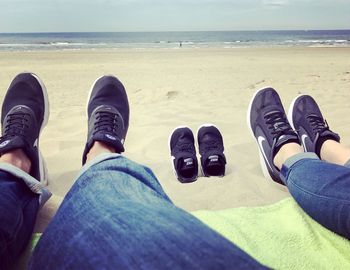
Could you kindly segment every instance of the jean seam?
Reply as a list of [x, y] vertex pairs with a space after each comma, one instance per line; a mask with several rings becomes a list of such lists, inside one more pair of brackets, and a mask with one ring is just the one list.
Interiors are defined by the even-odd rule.
[[303, 192], [309, 195], [315, 196], [323, 200], [330, 200], [343, 203], [348, 204], [350, 205], [350, 201], [342, 200], [340, 200], [336, 198], [329, 196], [324, 196], [317, 194], [311, 192], [306, 190], [300, 186], [296, 184], [293, 180], [291, 180], [287, 182], [290, 183], [297, 188]]

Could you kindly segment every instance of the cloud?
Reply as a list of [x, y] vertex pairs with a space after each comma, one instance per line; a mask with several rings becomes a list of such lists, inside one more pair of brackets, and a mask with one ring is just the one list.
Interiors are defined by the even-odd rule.
[[208, 30], [283, 29], [293, 29], [348, 28], [350, 20], [350, 0], [0, 0], [0, 32], [57, 31], [133, 31]]

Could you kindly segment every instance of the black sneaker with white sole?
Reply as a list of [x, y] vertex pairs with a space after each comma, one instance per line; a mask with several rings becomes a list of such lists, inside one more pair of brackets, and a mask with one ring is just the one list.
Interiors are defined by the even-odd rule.
[[320, 158], [320, 152], [322, 144], [327, 140], [333, 140], [339, 142], [340, 138], [338, 134], [335, 133], [330, 130], [327, 122], [324, 118], [316, 102], [311, 96], [307, 95], [300, 95], [293, 100], [290, 106], [288, 114], [288, 118], [291, 124], [298, 134], [305, 151], [308, 152], [315, 152]]
[[116, 153], [121, 153], [125, 151], [124, 144], [129, 124], [129, 105], [127, 95], [123, 84], [114, 76], [109, 75], [107, 76], [103, 76], [97, 79], [91, 88], [87, 103], [88, 125], [88, 131], [87, 142], [83, 154], [83, 164], [85, 164], [88, 152], [89, 152], [95, 141], [100, 141], [114, 148]]
[[199, 147], [199, 151], [201, 158], [201, 164], [203, 175], [208, 177], [211, 176], [225, 176], [225, 170], [226, 160], [224, 152], [223, 138], [218, 128], [210, 124], [206, 124], [201, 126], [198, 130], [197, 135], [197, 139]]
[[196, 156], [196, 152], [194, 142], [194, 136], [191, 130], [187, 127], [177, 127], [172, 133], [169, 140], [169, 145], [172, 158], [172, 164], [175, 174], [180, 182], [184, 183], [188, 183], [193, 182], [197, 179], [198, 175], [198, 161]]
[[21, 73], [16, 76], [10, 85], [3, 102], [1, 118], [2, 131], [2, 135], [0, 139], [0, 155], [16, 149], [22, 149], [31, 161], [31, 168], [30, 175], [45, 185], [47, 182], [47, 174], [45, 164], [39, 150], [39, 137], [41, 131], [47, 123], [49, 116], [49, 107], [48, 98], [45, 86], [42, 82], [35, 74], [29, 73]]
[[248, 111], [248, 125], [254, 138], [258, 144], [261, 164], [265, 177], [269, 178], [278, 183], [283, 184], [280, 178], [279, 171], [272, 161], [278, 151], [284, 144], [292, 142], [300, 144], [298, 136], [293, 130], [288, 121], [278, 93], [272, 88], [264, 88], [256, 92], [251, 101]]

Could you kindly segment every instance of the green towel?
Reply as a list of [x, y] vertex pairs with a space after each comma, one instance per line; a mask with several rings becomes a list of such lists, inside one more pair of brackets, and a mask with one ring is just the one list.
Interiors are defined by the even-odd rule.
[[11, 270], [23, 270], [27, 269], [27, 265], [32, 252], [34, 249], [42, 234], [40, 233], [34, 233], [32, 236], [30, 243], [28, 245], [22, 254], [19, 259], [12, 268]]
[[[337, 235], [323, 227], [314, 221], [297, 205], [293, 199], [289, 198], [269, 206], [247, 208], [238, 208], [216, 211], [198, 211], [191, 213], [218, 232], [237, 245], [261, 263], [275, 269], [315, 269], [319, 270], [324, 269], [350, 269], [350, 241]], [[35, 246], [41, 234], [34, 234], [31, 243], [14, 269], [24, 269], [30, 255], [31, 251]]]
[[197, 211], [193, 213], [199, 219], [234, 243], [261, 263], [275, 269], [338, 269], [350, 269], [350, 241], [337, 235], [320, 225], [308, 216], [296, 203], [292, 198], [287, 198], [275, 204], [262, 207], [239, 208], [216, 211]]

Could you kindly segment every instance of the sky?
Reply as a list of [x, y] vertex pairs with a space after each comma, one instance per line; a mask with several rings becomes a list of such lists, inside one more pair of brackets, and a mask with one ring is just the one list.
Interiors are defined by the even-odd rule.
[[322, 29], [350, 29], [350, 0], [0, 0], [0, 32], [83, 32], [156, 31], [204, 31], [227, 30], [299, 30]]

